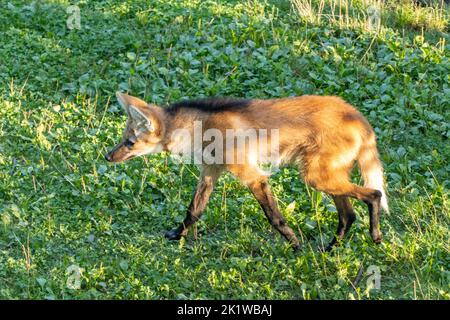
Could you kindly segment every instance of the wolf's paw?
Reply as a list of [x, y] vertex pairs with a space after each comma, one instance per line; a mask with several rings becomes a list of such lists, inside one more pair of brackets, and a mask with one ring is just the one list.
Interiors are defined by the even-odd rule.
[[373, 241], [377, 244], [380, 244], [382, 241], [382, 236], [380, 232], [378, 231], [374, 231], [376, 232], [372, 232], [372, 237]]
[[373, 238], [374, 243], [376, 244], [380, 244], [382, 243], [382, 239], [381, 235], [378, 235], [378, 237]]
[[167, 231], [164, 236], [165, 236], [166, 239], [171, 240], [177, 240], [181, 239], [181, 233], [176, 229], [172, 229], [174, 230]]

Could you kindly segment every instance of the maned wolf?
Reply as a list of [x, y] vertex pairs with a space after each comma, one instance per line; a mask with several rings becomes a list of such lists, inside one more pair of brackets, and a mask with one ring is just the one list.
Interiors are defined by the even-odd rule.
[[[228, 138], [229, 130], [241, 132], [229, 141], [216, 141], [215, 148], [210, 154], [215, 160], [220, 153], [223, 161], [214, 161], [209, 158], [200, 158], [202, 174], [192, 201], [187, 211], [187, 216], [179, 227], [166, 233], [166, 238], [176, 241], [187, 234], [188, 228], [198, 220], [206, 206], [214, 185], [223, 171], [229, 171], [248, 187], [260, 204], [268, 220], [297, 250], [300, 242], [281, 214], [268, 184], [268, 173], [260, 166], [268, 161], [252, 148], [247, 141], [236, 146], [235, 142], [241, 138], [243, 130], [270, 130], [270, 134], [257, 136], [257, 141], [266, 143], [272, 149], [270, 162], [277, 165], [290, 164], [298, 167], [306, 183], [318, 190], [331, 195], [337, 208], [339, 219], [336, 235], [325, 250], [330, 250], [343, 239], [356, 217], [348, 197], [364, 201], [368, 205], [371, 237], [376, 244], [381, 242], [379, 222], [381, 208], [388, 212], [387, 200], [383, 185], [383, 169], [378, 156], [375, 135], [370, 125], [360, 112], [340, 98], [331, 96], [306, 96], [266, 100], [244, 100], [224, 98], [213, 98], [191, 101], [182, 101], [165, 108], [159, 107], [123, 93], [116, 93], [118, 100], [127, 113], [128, 118], [121, 142], [106, 155], [106, 161], [120, 162], [142, 155], [167, 151], [176, 154], [186, 150], [191, 153], [205, 152], [208, 147], [204, 140], [196, 147], [192, 136], [212, 131], [208, 141]], [[365, 183], [363, 187], [352, 183], [349, 176], [356, 160]], [[236, 156], [241, 157], [241, 161], [236, 161]], [[193, 141], [194, 149], [190, 147]]]

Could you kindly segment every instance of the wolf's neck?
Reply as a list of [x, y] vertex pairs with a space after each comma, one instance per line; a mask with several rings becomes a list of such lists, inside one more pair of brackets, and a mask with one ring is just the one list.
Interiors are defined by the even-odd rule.
[[168, 113], [164, 114], [164, 120], [166, 127], [164, 138], [162, 143], [165, 151], [175, 154], [185, 151], [188, 145], [193, 145], [194, 134], [201, 134], [202, 127], [205, 116], [196, 112], [179, 112], [174, 115]]

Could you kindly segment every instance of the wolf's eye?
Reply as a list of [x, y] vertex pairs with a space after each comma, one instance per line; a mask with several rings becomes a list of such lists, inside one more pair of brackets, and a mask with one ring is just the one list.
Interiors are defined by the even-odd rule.
[[126, 139], [124, 143], [124, 145], [128, 148], [134, 147], [132, 146], [136, 143], [132, 140], [128, 139]]

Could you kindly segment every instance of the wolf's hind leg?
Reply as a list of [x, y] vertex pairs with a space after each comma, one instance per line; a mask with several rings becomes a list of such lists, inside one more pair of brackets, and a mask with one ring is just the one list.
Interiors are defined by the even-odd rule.
[[202, 175], [197, 187], [196, 191], [187, 211], [186, 217], [179, 227], [165, 233], [165, 237], [170, 240], [179, 240], [181, 237], [186, 235], [189, 227], [199, 220], [207, 204], [215, 183], [219, 177], [222, 169], [216, 166], [204, 166], [202, 171]]
[[339, 196], [352, 197], [362, 201], [367, 204], [369, 210], [370, 224], [370, 230], [373, 241], [378, 244], [382, 239], [379, 225], [380, 213], [380, 201], [382, 194], [379, 190], [358, 186], [348, 181], [340, 181], [338, 184], [331, 180], [322, 180], [321, 182], [317, 182], [312, 184], [317, 190], [325, 192], [333, 196]]
[[338, 213], [339, 220], [338, 225], [337, 231], [335, 236], [325, 249], [325, 251], [329, 251], [343, 239], [349, 230], [353, 222], [355, 221], [356, 217], [351, 204], [347, 196], [332, 196], [335, 203]]

